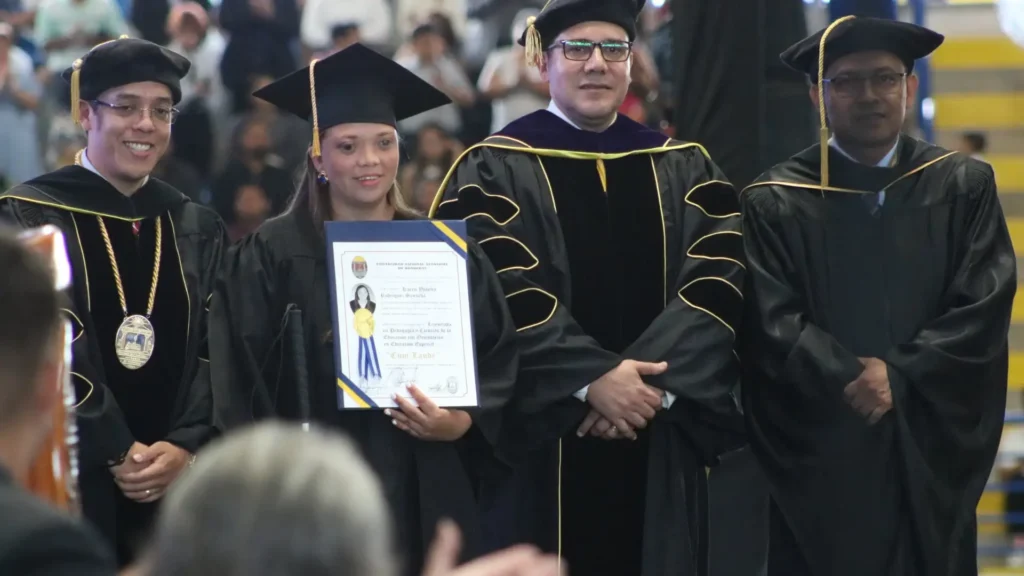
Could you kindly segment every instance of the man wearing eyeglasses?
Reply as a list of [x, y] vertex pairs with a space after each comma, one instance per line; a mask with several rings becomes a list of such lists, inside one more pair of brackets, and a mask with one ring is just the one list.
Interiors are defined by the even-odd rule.
[[725, 451], [742, 444], [742, 423], [733, 394], [740, 369], [732, 348], [742, 307], [743, 267], [737, 194], [700, 145], [674, 140], [616, 113], [628, 91], [637, 18], [645, 2], [636, 0], [550, 0], [519, 40], [550, 86], [550, 106], [515, 121], [460, 157], [431, 207], [434, 218], [463, 219], [497, 268], [520, 339], [521, 372], [516, 413], [509, 416], [506, 457], [515, 464], [516, 478], [498, 489], [489, 525], [496, 545], [528, 539], [564, 554], [574, 575], [687, 576], [706, 564], [707, 525], [706, 470]]
[[911, 24], [871, 18], [847, 18], [799, 42], [781, 55], [784, 62], [811, 78], [811, 97], [823, 125], [821, 142], [773, 168], [742, 193], [743, 235], [749, 274], [741, 352], [744, 361], [743, 398], [751, 443], [771, 483], [769, 576], [853, 575], [906, 576], [977, 575], [976, 509], [999, 446], [1005, 408], [1008, 364], [1007, 337], [1016, 282], [1015, 256], [996, 191], [992, 168], [984, 162], [900, 134], [918, 85], [913, 66], [943, 43], [942, 35]]
[[75, 328], [73, 378], [77, 394], [83, 512], [115, 546], [122, 566], [131, 561], [162, 496], [210, 436], [211, 402], [205, 348], [206, 305], [225, 242], [225, 229], [214, 212], [190, 202], [184, 194], [149, 175], [167, 148], [181, 93], [180, 80], [190, 70], [188, 59], [150, 42], [126, 37], [96, 46], [62, 74], [71, 87], [73, 115], [87, 133], [87, 146], [70, 166], [21, 184], [0, 195], [0, 213], [28, 228], [49, 223], [60, 227], [67, 240], [75, 278], [62, 306]]

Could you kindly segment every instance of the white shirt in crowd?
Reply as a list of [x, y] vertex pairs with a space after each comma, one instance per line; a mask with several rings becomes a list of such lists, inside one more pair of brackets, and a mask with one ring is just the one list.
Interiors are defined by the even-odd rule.
[[[522, 65], [523, 51], [510, 46], [492, 51], [485, 62], [478, 81], [478, 89], [483, 93], [496, 77], [505, 85], [517, 83], [520, 71], [524, 69], [528, 79], [533, 82], [542, 82], [541, 73], [536, 67]], [[492, 117], [491, 134], [496, 132], [511, 122], [533, 112], [544, 109], [548, 100], [525, 87], [519, 87], [502, 97], [492, 100]]]
[[392, 11], [389, 3], [385, 0], [307, 0], [302, 15], [300, 34], [302, 43], [313, 50], [327, 49], [332, 43], [331, 32], [334, 27], [341, 24], [355, 23], [359, 26], [361, 41], [373, 45], [388, 45], [392, 43]]

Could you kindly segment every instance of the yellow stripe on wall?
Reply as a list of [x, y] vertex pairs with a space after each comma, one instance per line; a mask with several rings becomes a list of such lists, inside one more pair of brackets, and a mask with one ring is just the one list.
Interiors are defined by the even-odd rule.
[[[1024, 254], [1024, 217], [1008, 217], [1006, 220], [1015, 253], [1018, 255]], [[1024, 281], [1024, 279], [1020, 279], [1019, 280]]]
[[940, 129], [955, 130], [994, 128], [1006, 129], [1024, 127], [1024, 93], [1015, 92], [1011, 93], [943, 94], [935, 96], [935, 126]]
[[991, 36], [989, 37], [955, 37], [947, 38], [931, 57], [930, 64], [934, 70], [962, 70], [1024, 68], [1024, 49], [1018, 46], [1005, 36]]
[[991, 164], [995, 173], [998, 189], [1000, 193], [1024, 193], [1024, 154], [1004, 154], [1002, 155], [986, 155], [984, 159]]
[[[1024, 389], [1024, 353], [1020, 352], [1011, 352], [1009, 356], [1008, 377], [1008, 387], [1012, 389]], [[1017, 314], [1017, 305], [1015, 302], [1014, 309], [1014, 314]]]
[[[1005, 514], [1005, 492], [992, 492], [984, 492], [975, 511], [980, 515]], [[1006, 529], [1005, 523], [978, 523], [979, 534], [1004, 534]]]

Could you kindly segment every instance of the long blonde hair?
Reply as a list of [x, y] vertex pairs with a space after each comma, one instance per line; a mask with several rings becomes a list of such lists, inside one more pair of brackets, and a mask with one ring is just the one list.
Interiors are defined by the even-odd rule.
[[[307, 154], [305, 171], [289, 204], [288, 211], [305, 210], [311, 217], [318, 233], [322, 235], [323, 223], [331, 219], [331, 206], [329, 194], [329, 184], [321, 184], [316, 177], [318, 173], [311, 156]], [[396, 216], [407, 219], [421, 218], [425, 216], [412, 207], [401, 192], [396, 178], [388, 192], [386, 199], [389, 204], [395, 208]]]

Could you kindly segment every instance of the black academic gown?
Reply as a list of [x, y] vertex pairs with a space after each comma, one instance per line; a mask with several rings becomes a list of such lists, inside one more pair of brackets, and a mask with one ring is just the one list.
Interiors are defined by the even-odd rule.
[[[622, 116], [604, 133], [580, 132], [545, 110], [511, 123], [502, 132], [467, 150], [451, 170], [433, 206], [433, 216], [464, 220], [498, 271], [519, 337], [521, 372], [516, 402], [518, 428], [503, 439], [502, 452], [517, 463], [516, 479], [507, 486], [490, 520], [494, 548], [525, 539], [555, 551], [559, 541], [573, 575], [688, 576], [705, 572], [707, 535], [706, 467], [717, 462], [718, 455], [741, 444], [742, 422], [733, 394], [740, 370], [732, 347], [741, 314], [743, 271], [738, 196], [700, 146], [672, 140]], [[573, 394], [617, 366], [623, 359], [669, 363], [666, 374], [646, 379], [651, 385], [679, 396], [670, 409], [659, 414], [636, 443], [575, 437], [575, 431], [590, 408]]]
[[347, 433], [358, 444], [382, 482], [398, 529], [399, 549], [409, 574], [419, 574], [425, 549], [432, 540], [437, 521], [446, 516], [458, 522], [465, 538], [464, 559], [478, 554], [480, 529], [476, 498], [482, 485], [492, 483], [508, 468], [497, 461], [492, 447], [501, 425], [501, 411], [512, 393], [517, 371], [517, 354], [512, 323], [492, 267], [474, 242], [469, 242], [469, 271], [481, 408], [468, 410], [475, 422], [465, 436], [456, 442], [430, 442], [417, 440], [395, 427], [381, 411], [339, 411], [337, 404], [326, 242], [307, 213], [294, 210], [268, 221], [230, 250], [211, 305], [211, 343], [215, 426], [224, 431], [264, 418], [299, 419], [299, 409], [292, 362], [281, 328], [287, 310], [294, 307], [301, 311], [312, 421]]
[[[215, 213], [190, 201], [183, 194], [153, 177], [130, 197], [125, 197], [100, 176], [84, 168], [73, 165], [24, 183], [0, 195], [0, 213], [27, 228], [51, 223], [63, 231], [72, 267], [72, 286], [65, 292], [64, 311], [74, 327], [72, 378], [79, 403], [75, 408], [79, 434], [80, 487], [84, 514], [117, 549], [121, 565], [129, 562], [142, 544], [159, 503], [137, 504], [123, 497], [107, 467], [137, 441], [147, 445], [165, 440], [194, 454], [213, 434], [209, 373], [206, 350], [206, 306], [226, 239], [225, 229]], [[118, 362], [113, 341], [123, 318], [109, 257], [100, 232], [97, 216], [103, 218], [118, 262], [129, 314], [145, 314], [152, 282], [156, 218], [162, 219], [161, 264], [152, 321], [155, 338], [154, 354], [145, 366], [129, 371]], [[138, 238], [131, 229], [134, 221], [142, 223]]]
[[[992, 169], [988, 164], [903, 136], [895, 168], [864, 167], [831, 150], [829, 189], [819, 189], [820, 148], [813, 147], [772, 169], [741, 194], [749, 285], [742, 355], [745, 367], [743, 397], [751, 443], [769, 478], [773, 503], [769, 574], [783, 576], [955, 576], [977, 574], [975, 510], [994, 461], [1002, 430], [1007, 384], [1007, 336], [1016, 281], [1015, 256], [997, 196]], [[843, 401], [843, 388], [863, 372], [858, 356], [879, 358], [887, 364], [894, 407], [872, 427]], [[887, 192], [880, 208], [877, 191]]]

